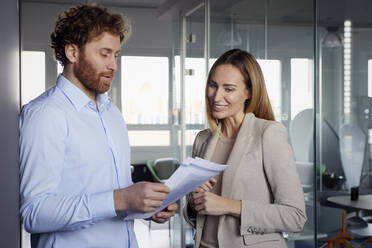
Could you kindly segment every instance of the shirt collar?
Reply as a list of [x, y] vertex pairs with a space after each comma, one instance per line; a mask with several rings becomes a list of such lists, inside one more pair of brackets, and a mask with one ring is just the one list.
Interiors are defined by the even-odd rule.
[[98, 107], [101, 111], [102, 111], [108, 108], [109, 107], [110, 107], [112, 99], [111, 101], [111, 99], [108, 95], [107, 93], [102, 93], [104, 94], [97, 94], [96, 99]]
[[[79, 112], [82, 108], [90, 103], [93, 104], [92, 100], [80, 89], [61, 74], [60, 73], [57, 79], [57, 86], [67, 97], [72, 103]], [[111, 98], [105, 93], [103, 94], [97, 94], [96, 98], [97, 104], [100, 110], [103, 110], [110, 106], [111, 102]]]

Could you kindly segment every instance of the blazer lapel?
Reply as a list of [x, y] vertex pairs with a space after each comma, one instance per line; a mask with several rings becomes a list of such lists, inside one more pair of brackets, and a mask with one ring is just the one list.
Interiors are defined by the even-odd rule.
[[212, 137], [206, 142], [208, 142], [203, 158], [209, 161], [212, 157], [219, 137], [219, 133], [218, 132], [214, 132], [212, 135]]
[[234, 183], [235, 174], [242, 158], [247, 149], [250, 145], [250, 141], [252, 137], [252, 132], [251, 134], [252, 126], [254, 121], [254, 117], [253, 113], [247, 113], [245, 117], [238, 133], [234, 144], [226, 164], [230, 165], [223, 173], [222, 183], [221, 196], [230, 197], [232, 193], [234, 187]]
[[[252, 135], [251, 131], [253, 126], [254, 120], [255, 117], [253, 113], [247, 113], [244, 119], [237, 136], [231, 152], [226, 164], [230, 166], [224, 170], [222, 179], [221, 196], [231, 198], [234, 187], [234, 180], [237, 169], [243, 156], [247, 149], [251, 144]], [[227, 216], [223, 215], [219, 217], [218, 232], [218, 243], [221, 243], [220, 239], [223, 235], [221, 233], [225, 227], [224, 223]]]

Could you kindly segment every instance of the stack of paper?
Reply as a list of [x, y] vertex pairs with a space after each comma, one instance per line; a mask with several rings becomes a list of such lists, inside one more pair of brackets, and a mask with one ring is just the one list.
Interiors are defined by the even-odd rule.
[[218, 174], [229, 166], [210, 162], [200, 158], [187, 158], [172, 175], [165, 183], [169, 187], [171, 191], [163, 202], [163, 204], [153, 212], [143, 214], [141, 213], [130, 213], [124, 220], [140, 219], [144, 219], [148, 218], [167, 207], [170, 204], [176, 201], [181, 198], [212, 177]]

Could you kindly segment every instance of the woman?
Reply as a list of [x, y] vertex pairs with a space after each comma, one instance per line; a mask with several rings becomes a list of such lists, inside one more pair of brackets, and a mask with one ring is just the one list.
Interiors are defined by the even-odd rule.
[[270, 247], [274, 248], [287, 247], [282, 237], [282, 232], [301, 232], [306, 221], [304, 198], [298, 174], [295, 165], [293, 153], [288, 141], [286, 129], [282, 124], [274, 121], [274, 116], [268, 97], [261, 69], [254, 57], [247, 52], [237, 49], [233, 49], [223, 54], [214, 64], [210, 71], [206, 87], [206, 107], [207, 117], [210, 128], [199, 132], [194, 142], [192, 157], [201, 157], [210, 161], [230, 165], [224, 172], [195, 189], [188, 197], [188, 203], [184, 211], [185, 219], [196, 228], [195, 241], [195, 247], [257, 247], [261, 248]]

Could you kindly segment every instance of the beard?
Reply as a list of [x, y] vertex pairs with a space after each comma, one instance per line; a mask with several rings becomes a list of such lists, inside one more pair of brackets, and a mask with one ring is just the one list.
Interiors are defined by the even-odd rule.
[[[110, 89], [112, 80], [115, 72], [109, 71], [105, 73], [97, 71], [94, 67], [91, 62], [87, 60], [84, 51], [79, 58], [78, 62], [73, 70], [76, 77], [87, 89], [95, 93], [100, 94], [107, 92]], [[108, 75], [111, 79], [106, 78]]]

